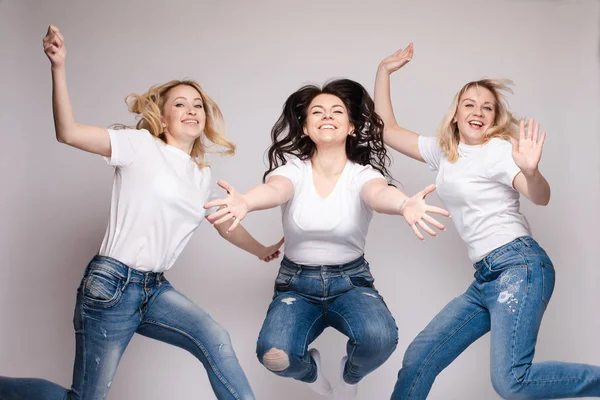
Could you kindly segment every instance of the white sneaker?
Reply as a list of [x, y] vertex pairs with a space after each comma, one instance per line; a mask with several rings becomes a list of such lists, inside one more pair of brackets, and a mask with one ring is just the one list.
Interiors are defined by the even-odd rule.
[[309, 350], [309, 352], [316, 364], [317, 370], [317, 378], [313, 383], [306, 383], [313, 391], [323, 396], [331, 397], [333, 393], [333, 390], [331, 385], [327, 378], [324, 376], [321, 370], [320, 352], [314, 348]]
[[338, 384], [335, 389], [333, 395], [333, 400], [351, 400], [356, 398], [358, 389], [356, 384], [349, 384], [345, 382], [343, 377], [344, 373], [344, 370], [348, 357], [344, 356], [341, 361], [341, 365], [340, 378]]

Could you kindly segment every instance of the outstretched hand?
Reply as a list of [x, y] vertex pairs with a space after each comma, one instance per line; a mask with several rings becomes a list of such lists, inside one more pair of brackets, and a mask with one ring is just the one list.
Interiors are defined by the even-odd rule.
[[425, 197], [436, 189], [436, 185], [432, 184], [409, 198], [401, 207], [401, 213], [407, 223], [413, 230], [415, 234], [420, 240], [425, 240], [418, 227], [419, 227], [432, 236], [437, 236], [437, 234], [428, 224], [428, 223], [440, 230], [445, 230], [444, 225], [439, 222], [427, 213], [436, 213], [447, 217], [451, 215], [447, 210], [437, 207], [428, 205], [425, 201]]
[[386, 73], [391, 74], [399, 69], [408, 63], [412, 58], [414, 54], [414, 50], [412, 42], [404, 49], [400, 49], [393, 54], [383, 60], [380, 64], [378, 69], [385, 71]]
[[522, 119], [520, 123], [520, 136], [518, 141], [511, 137], [512, 149], [512, 155], [515, 162], [522, 172], [527, 175], [536, 171], [540, 162], [543, 146], [546, 136], [545, 131], [539, 136], [540, 123], [531, 118], [528, 125], [527, 134], [525, 131], [525, 123]]
[[61, 67], [64, 65], [66, 57], [66, 48], [64, 44], [64, 38], [56, 26], [49, 25], [46, 35], [43, 39], [43, 48], [45, 53], [49, 59], [53, 68]]
[[248, 206], [242, 195], [226, 182], [218, 179], [217, 184], [228, 192], [225, 198], [213, 200], [204, 205], [205, 210], [214, 207], [220, 207], [220, 209], [206, 218], [211, 224], [218, 225], [231, 219], [235, 219], [232, 224], [226, 232], [230, 232], [234, 230], [245, 217], [248, 211]]

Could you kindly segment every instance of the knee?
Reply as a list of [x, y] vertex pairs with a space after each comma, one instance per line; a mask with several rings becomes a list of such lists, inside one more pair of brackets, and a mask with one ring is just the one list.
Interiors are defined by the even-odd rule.
[[359, 345], [371, 354], [390, 355], [395, 351], [398, 343], [398, 329], [394, 326], [383, 330], [375, 329], [368, 329], [361, 334], [358, 338]]
[[524, 399], [528, 396], [523, 396], [521, 389], [522, 384], [518, 380], [512, 379], [508, 377], [503, 377], [496, 375], [492, 375], [492, 385], [494, 389], [501, 398], [507, 400], [515, 400]]
[[289, 367], [290, 363], [288, 354], [284, 351], [276, 348], [271, 348], [262, 356], [261, 363], [268, 369], [273, 372], [283, 372]]

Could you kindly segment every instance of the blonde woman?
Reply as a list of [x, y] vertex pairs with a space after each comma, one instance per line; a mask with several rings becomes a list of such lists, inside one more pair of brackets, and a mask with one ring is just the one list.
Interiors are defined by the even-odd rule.
[[[136, 129], [109, 130], [77, 123], [72, 112], [66, 84], [64, 39], [56, 27], [50, 26], [42, 44], [52, 66], [54, 116], [57, 141], [102, 156], [116, 169], [108, 228], [99, 252], [88, 265], [78, 291], [74, 320], [76, 336], [76, 353], [72, 386], [70, 390], [41, 379], [0, 378], [0, 399], [100, 399], [106, 397], [121, 357], [135, 332], [188, 350], [203, 363], [217, 399], [254, 399], [251, 389], [235, 355], [228, 333], [202, 309], [173, 288], [163, 275], [169, 270], [205, 216], [204, 206], [211, 192], [210, 169], [204, 165], [203, 138], [224, 148], [231, 155], [235, 147], [221, 133], [222, 117], [219, 108], [194, 81], [173, 81], [153, 88], [141, 95], [131, 95], [127, 99], [130, 110], [140, 117]], [[243, 229], [225, 235], [228, 223], [218, 228], [223, 237], [237, 246], [268, 262], [278, 256], [280, 243], [268, 248], [257, 242]]]
[[451, 301], [412, 342], [405, 354], [392, 399], [425, 399], [437, 375], [472, 343], [491, 330], [491, 376], [493, 387], [503, 399], [536, 399], [590, 397], [600, 396], [600, 366], [554, 362], [532, 363], [541, 320], [554, 288], [554, 267], [548, 255], [531, 236], [529, 224], [519, 209], [519, 198], [521, 194], [537, 205], [547, 205], [550, 199], [550, 187], [538, 168], [546, 133], [539, 134], [539, 124], [531, 119], [526, 130], [523, 120], [519, 124], [507, 108], [502, 92], [509, 90], [507, 81], [486, 79], [466, 84], [456, 95], [436, 137], [424, 137], [398, 126], [392, 110], [390, 95], [390, 75], [412, 59], [413, 44], [382, 61], [377, 72], [375, 91], [376, 110], [385, 122], [385, 143], [405, 155], [425, 163], [437, 172], [437, 191], [451, 215], [475, 268], [475, 279], [465, 293]]

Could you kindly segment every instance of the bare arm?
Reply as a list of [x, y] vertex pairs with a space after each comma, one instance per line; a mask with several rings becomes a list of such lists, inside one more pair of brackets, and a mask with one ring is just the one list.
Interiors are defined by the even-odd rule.
[[413, 230], [415, 234], [419, 239], [423, 240], [424, 238], [418, 229], [417, 225], [433, 237], [438, 235], [426, 224], [429, 223], [441, 230], [445, 230], [444, 226], [427, 213], [434, 213], [449, 217], [448, 211], [437, 207], [426, 204], [425, 199], [427, 195], [435, 190], [435, 185], [430, 185], [420, 192], [411, 197], [409, 197], [393, 186], [389, 186], [385, 180], [377, 178], [368, 181], [364, 184], [361, 190], [361, 198], [376, 212], [394, 215], [402, 215], [407, 223]]
[[225, 181], [217, 181], [217, 184], [227, 191], [228, 193], [226, 198], [214, 200], [205, 204], [205, 208], [211, 208], [217, 206], [222, 207], [220, 210], [210, 215], [207, 219], [213, 224], [218, 225], [230, 220], [234, 220], [230, 227], [228, 228], [228, 232], [232, 232], [249, 212], [273, 208], [286, 202], [292, 197], [294, 190], [292, 182], [287, 178], [280, 176], [273, 176], [264, 184], [259, 184], [243, 195], [239, 193]]
[[250, 253], [256, 256], [263, 261], [268, 262], [279, 257], [280, 253], [279, 249], [284, 242], [283, 238], [277, 243], [271, 246], [264, 246], [259, 242], [240, 224], [237, 229], [230, 232], [227, 232], [235, 220], [231, 219], [222, 224], [214, 225], [220, 235], [229, 242], [237, 247]]
[[413, 55], [413, 47], [411, 43], [406, 49], [398, 51], [381, 62], [378, 68], [375, 83], [374, 99], [375, 103], [375, 110], [382, 119], [384, 123], [384, 143], [403, 154], [419, 161], [424, 162], [418, 147], [418, 134], [399, 126], [395, 117], [391, 101], [390, 84], [390, 76], [394, 72], [410, 61]]
[[549, 184], [539, 170], [539, 164], [546, 135], [546, 132], [538, 136], [540, 124], [532, 119], [529, 121], [527, 133], [525, 133], [524, 120], [520, 124], [520, 138], [518, 142], [513, 139], [511, 140], [513, 147], [513, 158], [516, 164], [521, 170], [515, 177], [513, 181], [513, 185], [516, 190], [525, 196], [535, 204], [545, 206], [550, 202], [551, 190]]
[[56, 27], [50, 25], [43, 41], [44, 51], [51, 62], [52, 84], [52, 100], [56, 137], [58, 141], [86, 151], [104, 156], [111, 156], [110, 138], [107, 129], [76, 123], [69, 96], [67, 86], [65, 61], [66, 57], [66, 50], [63, 36]]

